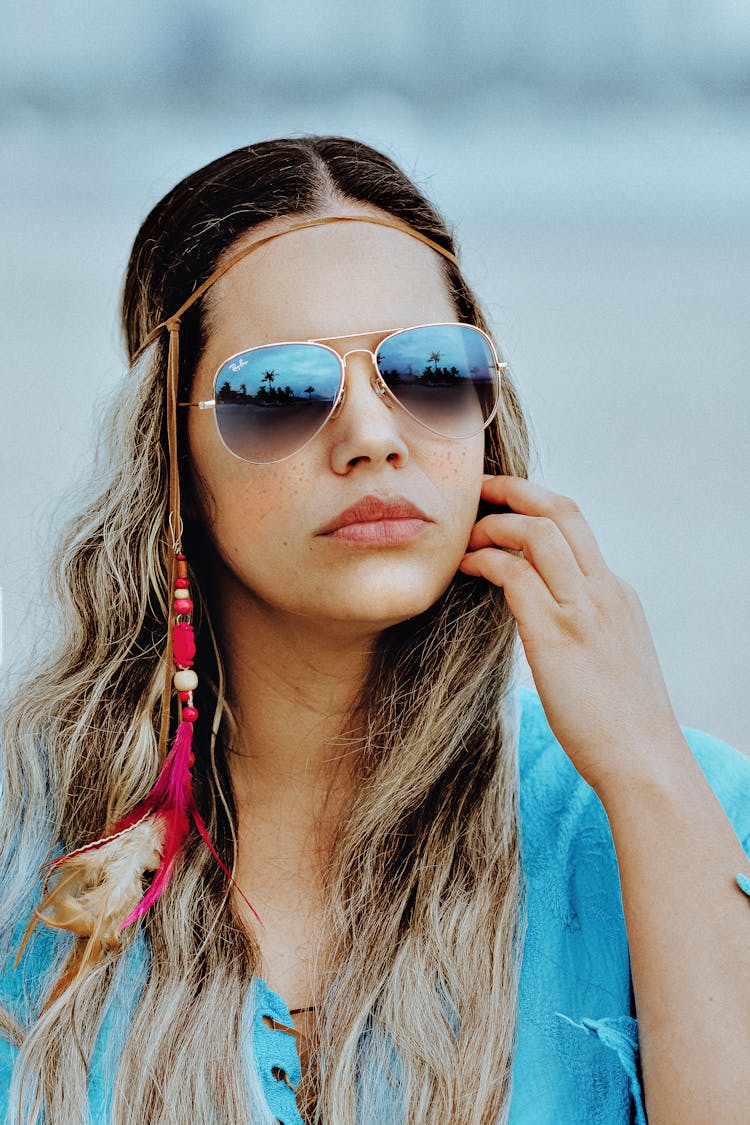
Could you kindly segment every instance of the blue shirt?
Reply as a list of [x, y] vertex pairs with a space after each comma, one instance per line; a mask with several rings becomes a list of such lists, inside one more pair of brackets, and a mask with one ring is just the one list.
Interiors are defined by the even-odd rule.
[[[616, 858], [606, 813], [594, 791], [585, 783], [551, 733], [537, 695], [522, 689], [519, 749], [522, 842], [527, 930], [519, 988], [517, 1050], [514, 1062], [510, 1125], [615, 1125], [646, 1124], [638, 1061], [638, 1038], [631, 986], [629, 957]], [[264, 1022], [264, 1015], [282, 1025], [293, 1026], [284, 999], [257, 978], [249, 989], [246, 1006], [246, 1048], [272, 1115], [284, 1125], [301, 1125], [292, 1088], [279, 1076], [285, 1074], [293, 1086], [299, 1082], [300, 1067], [293, 1036]], [[148, 949], [141, 938], [122, 956], [114, 989], [117, 1000], [109, 1005], [92, 1061], [89, 1086], [92, 1122], [106, 1124], [117, 1062], [140, 987], [148, 970]], [[684, 732], [694, 755], [732, 823], [746, 854], [750, 857], [750, 760], [709, 735], [689, 730]], [[43, 930], [27, 951], [17, 972], [7, 965], [0, 977], [0, 999], [23, 1024], [32, 1019], [53, 938]], [[393, 1125], [400, 1117], [384, 1083], [377, 1105], [360, 1105], [361, 1125]], [[4, 1117], [15, 1049], [0, 1039], [0, 1109]], [[750, 883], [740, 878], [737, 886], [750, 896]]]

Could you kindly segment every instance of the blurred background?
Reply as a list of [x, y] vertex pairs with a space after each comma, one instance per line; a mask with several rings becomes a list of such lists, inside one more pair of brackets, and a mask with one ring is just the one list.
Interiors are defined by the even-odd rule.
[[90, 466], [101, 413], [125, 372], [117, 319], [118, 293], [130, 244], [145, 213], [180, 177], [232, 148], [275, 136], [318, 132], [352, 134], [388, 152], [422, 185], [455, 226], [468, 276], [483, 297], [535, 426], [538, 480], [577, 499], [595, 530], [611, 568], [636, 587], [646, 608], [678, 716], [750, 752], [748, 517], [750, 369], [750, 10], [742, 0], [570, 0], [496, 0], [462, 6], [443, 0], [382, 0], [368, 8], [342, 0], [241, 2], [71, 0], [68, 4], [5, 5], [0, 24], [0, 146], [4, 269], [0, 305], [4, 346], [0, 424], [3, 627], [2, 692], [8, 692], [33, 644], [47, 643], [50, 596], [44, 581], [48, 547], [75, 503], [75, 486]]

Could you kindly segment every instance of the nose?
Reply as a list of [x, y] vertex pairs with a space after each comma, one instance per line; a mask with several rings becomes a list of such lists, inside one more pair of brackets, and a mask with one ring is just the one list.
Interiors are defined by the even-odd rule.
[[347, 391], [352, 379], [348, 370], [348, 361], [350, 356], [357, 355], [368, 357], [369, 365], [366, 359], [362, 361], [362, 367], [368, 371], [372, 390], [382, 399], [386, 406], [392, 408], [393, 404], [388, 393], [388, 389], [378, 371], [376, 366], [374, 353], [365, 348], [348, 350], [342, 357], [342, 361], [345, 371], [345, 378], [341, 396], [331, 417], [334, 418], [338, 416], [347, 398]]
[[408, 448], [401, 432], [403, 412], [398, 410], [375, 365], [373, 353], [366, 349], [353, 349], [342, 356], [345, 372], [344, 386], [340, 400], [329, 422], [332, 426], [331, 457], [334, 470], [341, 473], [347, 472], [356, 464], [364, 462], [374, 464], [390, 463], [396, 467], [404, 466], [408, 459]]

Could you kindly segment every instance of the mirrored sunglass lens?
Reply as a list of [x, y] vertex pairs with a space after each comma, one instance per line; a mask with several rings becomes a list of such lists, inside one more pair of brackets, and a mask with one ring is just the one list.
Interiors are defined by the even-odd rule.
[[216, 419], [222, 439], [231, 451], [248, 461], [270, 462], [287, 456], [303, 446], [326, 420], [339, 387], [340, 365], [335, 355], [320, 346], [301, 343], [275, 345], [254, 349], [233, 357], [221, 366], [216, 378]]
[[376, 352], [379, 371], [398, 400], [420, 421], [443, 436], [456, 438], [467, 437], [479, 432], [496, 407], [498, 380], [493, 353], [485, 337], [473, 326], [456, 324], [420, 327], [403, 331], [384, 341]]

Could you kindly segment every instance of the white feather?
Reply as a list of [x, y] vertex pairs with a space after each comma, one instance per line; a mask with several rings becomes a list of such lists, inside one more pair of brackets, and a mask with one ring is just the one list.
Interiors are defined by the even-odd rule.
[[143, 897], [143, 879], [146, 872], [157, 870], [165, 837], [162, 817], [151, 815], [96, 847], [85, 849], [71, 856], [52, 876], [56, 881], [36, 913], [37, 919], [53, 927], [69, 930], [80, 936], [93, 938], [98, 946], [115, 947], [120, 941], [119, 926]]

